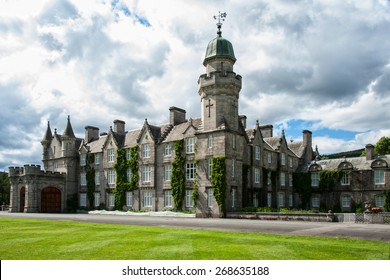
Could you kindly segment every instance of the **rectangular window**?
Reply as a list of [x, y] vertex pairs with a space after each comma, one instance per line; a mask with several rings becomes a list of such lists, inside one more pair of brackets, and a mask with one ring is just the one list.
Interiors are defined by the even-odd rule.
[[130, 182], [131, 180], [132, 175], [131, 168], [128, 168], [127, 171], [126, 175], [127, 179], [127, 182]]
[[95, 185], [98, 186], [100, 185], [100, 172], [96, 171], [95, 174]]
[[269, 185], [269, 187], [272, 183], [271, 175], [271, 171], [270, 170], [267, 174], [267, 185]]
[[285, 194], [283, 193], [278, 193], [278, 208], [286, 207], [285, 206]]
[[100, 205], [100, 193], [94, 193], [94, 205], [95, 207], [99, 207]]
[[86, 178], [86, 174], [87, 173], [83, 172], [81, 173], [80, 174], [80, 182], [81, 186], [86, 186], [87, 184]]
[[312, 208], [319, 208], [320, 204], [320, 201], [319, 196], [313, 196], [311, 200]]
[[56, 162], [54, 162], [53, 167], [54, 171], [58, 171], [58, 163]]
[[255, 160], [260, 160], [261, 159], [260, 146], [255, 146]]
[[384, 205], [384, 196], [382, 195], [377, 195], [379, 196], [375, 196], [375, 206], [378, 207], [383, 207]]
[[194, 152], [195, 138], [193, 137], [189, 138], [187, 138], [186, 141], [186, 154], [193, 154]]
[[232, 159], [232, 176], [234, 179], [235, 175], [235, 159]]
[[317, 173], [311, 173], [311, 186], [314, 187], [319, 187], [319, 174]]
[[207, 191], [207, 206], [210, 208], [214, 207], [213, 206], [213, 190], [212, 188], [208, 188]]
[[151, 171], [150, 170], [150, 166], [146, 165], [147, 166], [143, 166], [142, 169], [142, 182], [150, 182], [150, 175]]
[[280, 186], [285, 186], [286, 184], [285, 172], [280, 172]]
[[293, 187], [293, 175], [291, 174], [289, 174], [289, 187]]
[[211, 178], [212, 174], [212, 158], [209, 158], [208, 161], [208, 177]]
[[375, 185], [381, 185], [385, 184], [385, 179], [384, 170], [374, 170], [374, 175]]
[[253, 200], [253, 205], [254, 207], [258, 207], [259, 205], [259, 197], [258, 193], [254, 193]]
[[208, 137], [207, 145], [208, 149], [212, 149], [213, 145], [213, 138], [211, 134], [209, 134]]
[[234, 188], [233, 187], [231, 195], [232, 203], [232, 208], [236, 207], [235, 206], [235, 201], [236, 193], [236, 189]]
[[272, 155], [269, 151], [267, 155], [268, 160], [268, 164], [271, 164], [272, 162]]
[[142, 144], [142, 158], [150, 158], [150, 144]]
[[86, 154], [80, 154], [80, 166], [85, 166], [86, 164]]
[[193, 191], [191, 190], [186, 190], [186, 197], [185, 195], [186, 207], [188, 207], [189, 208], [194, 206], [194, 202], [192, 198]]
[[99, 165], [100, 163], [100, 154], [95, 154], [94, 157], [94, 161], [95, 165]]
[[116, 182], [116, 173], [115, 169], [109, 169], [108, 172], [108, 184], [115, 184]]
[[290, 156], [289, 158], [289, 167], [292, 168], [293, 166], [293, 160]]
[[259, 168], [255, 168], [255, 183], [260, 183], [260, 169]]
[[164, 166], [164, 181], [169, 181], [171, 180], [172, 168], [171, 164], [167, 164], [165, 165]]
[[167, 207], [172, 207], [173, 203], [172, 205], [173, 198], [172, 200], [172, 191], [170, 190], [165, 190], [164, 193], [164, 206]]
[[109, 194], [108, 199], [108, 206], [111, 208], [115, 206], [115, 198], [114, 194]]
[[131, 149], [126, 149], [126, 160], [130, 160], [131, 156]]
[[152, 207], [152, 193], [151, 191], [148, 191], [144, 192], [144, 207]]
[[110, 163], [114, 162], [115, 158], [114, 153], [114, 149], [108, 149], [107, 152], [107, 161]]
[[232, 135], [232, 148], [235, 149], [236, 149], [236, 135]]
[[127, 193], [126, 191], [126, 206], [128, 207], [132, 207], [133, 205], [133, 192], [128, 191]]
[[87, 194], [85, 193], [81, 193], [80, 196], [80, 207], [86, 207], [87, 205]]
[[289, 207], [292, 208], [293, 206], [293, 194], [289, 194]]
[[341, 185], [350, 185], [350, 174], [348, 173], [344, 173], [341, 180]]
[[172, 156], [172, 145], [171, 143], [167, 143], [166, 145], [165, 143], [164, 150], [164, 156]]
[[190, 162], [186, 164], [186, 179], [189, 180], [194, 180], [195, 178], [195, 166], [194, 162]]
[[350, 207], [351, 203], [351, 199], [349, 195], [343, 195], [341, 201], [341, 203], [342, 207], [346, 208]]
[[272, 207], [272, 193], [267, 193], [267, 205], [268, 207]]
[[286, 157], [285, 153], [282, 153], [281, 156], [281, 165], [284, 166], [286, 165]]

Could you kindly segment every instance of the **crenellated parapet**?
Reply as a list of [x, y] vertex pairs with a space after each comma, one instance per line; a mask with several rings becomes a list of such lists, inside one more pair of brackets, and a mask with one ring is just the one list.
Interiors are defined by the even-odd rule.
[[42, 170], [40, 165], [28, 164], [27, 164], [22, 167], [9, 167], [9, 176], [10, 178], [26, 176], [53, 176], [51, 177], [65, 176], [65, 173], [59, 172], [46, 171]]

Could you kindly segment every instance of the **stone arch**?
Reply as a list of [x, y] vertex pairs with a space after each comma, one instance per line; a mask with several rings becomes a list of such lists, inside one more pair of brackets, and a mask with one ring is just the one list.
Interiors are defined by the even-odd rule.
[[60, 213], [61, 211], [61, 202], [62, 200], [61, 193], [60, 189], [57, 188], [52, 186], [48, 186], [48, 187], [43, 188], [41, 192], [41, 207], [40, 211], [44, 213]]

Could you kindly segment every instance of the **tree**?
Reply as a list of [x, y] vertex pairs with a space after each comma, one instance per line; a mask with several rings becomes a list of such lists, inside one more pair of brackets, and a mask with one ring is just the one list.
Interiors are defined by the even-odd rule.
[[10, 188], [10, 182], [8, 176], [8, 174], [4, 172], [0, 172], [0, 202], [1, 206], [4, 202], [4, 204], [9, 204]]
[[386, 137], [384, 136], [380, 138], [375, 145], [375, 148], [374, 148], [376, 155], [383, 155], [390, 154], [390, 137]]

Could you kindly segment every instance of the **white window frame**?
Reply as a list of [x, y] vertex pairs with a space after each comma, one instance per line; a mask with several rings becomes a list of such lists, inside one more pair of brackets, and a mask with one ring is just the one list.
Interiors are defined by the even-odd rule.
[[186, 207], [189, 208], [194, 207], [194, 202], [192, 198], [193, 190], [186, 190], [186, 196], [185, 194], [186, 200]]
[[384, 185], [385, 183], [385, 174], [384, 170], [374, 170], [374, 181], [375, 185]]
[[378, 207], [384, 207], [385, 198], [384, 195], [378, 195], [376, 196], [375, 197], [375, 206]]
[[272, 207], [272, 193], [267, 193], [267, 205], [268, 207]]
[[281, 153], [281, 165], [284, 166], [286, 165], [286, 154], [285, 153]]
[[172, 165], [170, 164], [165, 164], [164, 167], [164, 181], [169, 181], [171, 180], [172, 170]]
[[315, 195], [311, 197], [311, 204], [312, 208], [319, 208], [320, 206], [320, 197], [317, 195]]
[[131, 181], [132, 173], [130, 166], [127, 170], [126, 177], [128, 182], [130, 182]]
[[341, 206], [344, 208], [349, 208], [351, 205], [351, 197], [348, 195], [342, 195], [341, 198]]
[[193, 154], [195, 150], [194, 148], [195, 146], [195, 137], [189, 137], [191, 138], [186, 138], [186, 154]]
[[100, 193], [94, 193], [94, 205], [95, 207], [99, 207], [100, 205]]
[[142, 182], [150, 182], [151, 180], [150, 176], [151, 174], [151, 169], [149, 165], [145, 165], [143, 166], [142, 167]]
[[173, 206], [173, 202], [172, 191], [170, 190], [165, 190], [164, 193], [164, 207], [171, 207]]
[[152, 201], [153, 195], [152, 191], [145, 191], [144, 194], [144, 207], [152, 207]]
[[127, 191], [126, 194], [126, 206], [130, 208], [131, 207], [133, 206], [133, 192], [129, 191]]
[[98, 186], [100, 185], [100, 172], [99, 171], [95, 171], [95, 185]]
[[148, 143], [144, 143], [146, 144], [142, 144], [142, 158], [150, 158], [150, 144]]
[[311, 175], [311, 186], [314, 187], [319, 187], [319, 173], [317, 172], [312, 172]]
[[113, 207], [115, 206], [115, 195], [113, 194], [109, 194], [108, 197], [108, 207], [112, 208]]
[[235, 159], [232, 159], [232, 178], [236, 177], [235, 176]]
[[258, 146], [255, 146], [255, 160], [260, 160], [261, 158], [260, 146], [256, 145]]
[[286, 207], [285, 206], [285, 193], [281, 192], [279, 192], [278, 195], [278, 208]]
[[212, 134], [209, 134], [208, 137], [207, 142], [207, 146], [209, 150], [213, 148], [213, 138]]
[[280, 172], [280, 186], [286, 186], [286, 181], [285, 172]]
[[99, 165], [100, 163], [100, 154], [96, 153], [95, 155], [94, 153], [94, 163], [95, 165]]
[[214, 201], [213, 193], [213, 189], [211, 188], [207, 188], [207, 204], [208, 208], [212, 208], [213, 206], [213, 199]]
[[86, 176], [86, 172], [81, 172], [80, 175], [80, 185], [82, 186], [86, 186], [87, 184]]
[[131, 156], [131, 149], [126, 149], [126, 160], [130, 160]]
[[260, 170], [259, 168], [255, 168], [254, 172], [255, 174], [254, 178], [255, 176], [255, 183], [258, 184], [260, 183]]
[[80, 166], [86, 166], [86, 154], [82, 154], [84, 153], [80, 154]]
[[165, 143], [164, 150], [164, 156], [172, 156], [172, 151], [173, 151], [172, 147], [172, 143], [167, 143], [166, 145]]
[[232, 208], [236, 207], [235, 206], [236, 192], [237, 192], [236, 188], [232, 188], [231, 196], [232, 204]]
[[194, 180], [195, 178], [196, 171], [196, 167], [194, 162], [187, 162], [186, 165], [186, 180]]
[[253, 206], [255, 207], [259, 207], [259, 196], [258, 192], [255, 192], [253, 196]]
[[79, 204], [80, 202], [80, 207], [86, 207], [87, 205], [87, 194], [85, 193], [80, 193], [80, 200]]
[[213, 160], [212, 158], [208, 158], [208, 177], [211, 178], [212, 176], [212, 164]]
[[115, 160], [115, 155], [114, 150], [112, 147], [111, 149], [107, 149], [107, 160], [109, 163], [113, 163]]
[[351, 174], [344, 172], [344, 173], [341, 179], [341, 185], [343, 186], [350, 185], [351, 176], [350, 176]]
[[108, 184], [115, 184], [116, 182], [116, 173], [115, 169], [108, 169], [107, 174], [107, 180]]

